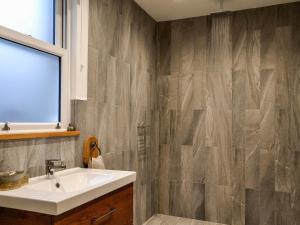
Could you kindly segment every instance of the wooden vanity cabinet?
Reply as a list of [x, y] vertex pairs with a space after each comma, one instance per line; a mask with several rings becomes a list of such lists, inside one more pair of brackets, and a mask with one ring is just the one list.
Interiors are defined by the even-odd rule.
[[133, 185], [131, 184], [126, 186], [76, 208], [57, 216], [48, 215], [32, 212], [18, 210], [5, 208], [0, 208], [0, 224], [7, 225], [133, 225]]

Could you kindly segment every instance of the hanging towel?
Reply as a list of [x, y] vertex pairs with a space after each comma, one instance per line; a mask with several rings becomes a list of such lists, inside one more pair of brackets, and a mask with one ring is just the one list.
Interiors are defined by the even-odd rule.
[[96, 169], [105, 169], [105, 166], [104, 161], [102, 156], [101, 155], [96, 158], [91, 158], [90, 162], [89, 163], [89, 168]]

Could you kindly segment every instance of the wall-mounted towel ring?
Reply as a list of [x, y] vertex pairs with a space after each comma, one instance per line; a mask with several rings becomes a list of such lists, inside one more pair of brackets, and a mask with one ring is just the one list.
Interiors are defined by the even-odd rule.
[[83, 147], [83, 163], [85, 167], [88, 167], [89, 162], [92, 158], [96, 158], [100, 156], [101, 155], [101, 151], [99, 147], [98, 140], [96, 137], [92, 136], [93, 137], [88, 137], [85, 141]]

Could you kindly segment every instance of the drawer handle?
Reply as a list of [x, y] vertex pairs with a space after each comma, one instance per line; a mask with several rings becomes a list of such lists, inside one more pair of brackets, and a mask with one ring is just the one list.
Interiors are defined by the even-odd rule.
[[100, 225], [106, 222], [111, 219], [112, 215], [116, 212], [116, 208], [111, 208], [109, 212], [106, 214], [97, 218], [95, 218], [91, 219], [91, 225]]

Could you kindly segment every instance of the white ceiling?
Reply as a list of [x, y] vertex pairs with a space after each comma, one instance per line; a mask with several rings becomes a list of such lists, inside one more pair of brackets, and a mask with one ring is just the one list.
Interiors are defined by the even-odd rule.
[[[164, 21], [194, 17], [206, 15], [220, 11], [220, 0], [135, 0], [145, 11], [157, 21]], [[293, 2], [298, 0], [223, 0], [223, 9], [226, 11], [233, 11], [252, 8], [256, 8], [260, 7]]]

